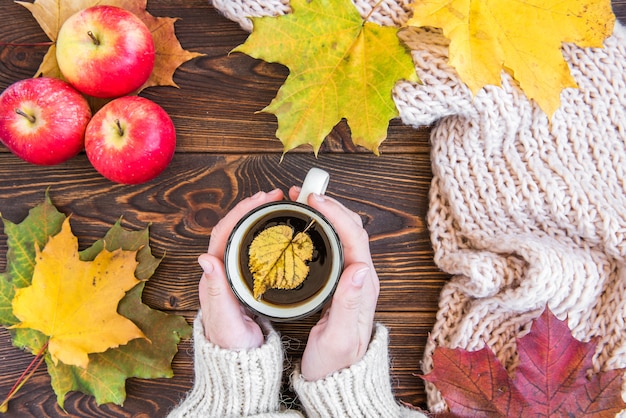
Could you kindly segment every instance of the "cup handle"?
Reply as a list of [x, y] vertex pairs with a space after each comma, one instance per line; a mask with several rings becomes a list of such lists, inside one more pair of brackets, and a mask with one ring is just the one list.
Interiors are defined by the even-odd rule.
[[328, 185], [329, 181], [329, 173], [321, 169], [313, 167], [309, 170], [302, 185], [301, 190], [298, 197], [297, 202], [307, 204], [308, 197], [311, 193], [324, 194]]

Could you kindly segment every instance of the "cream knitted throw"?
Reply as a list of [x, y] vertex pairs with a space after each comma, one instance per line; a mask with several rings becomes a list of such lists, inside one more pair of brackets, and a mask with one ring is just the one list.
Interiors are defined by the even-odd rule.
[[[509, 370], [516, 367], [515, 338], [528, 332], [530, 324], [547, 306], [560, 318], [567, 317], [575, 338], [585, 341], [597, 336], [598, 344], [594, 363], [595, 371], [626, 367], [626, 224], [626, 30], [617, 23], [614, 34], [601, 49], [583, 49], [565, 43], [562, 51], [580, 88], [564, 90], [561, 96], [562, 104], [550, 123], [541, 110], [528, 100], [509, 76], [503, 72], [502, 87], [485, 87], [475, 98], [447, 64], [447, 43], [438, 33], [421, 30], [402, 31], [403, 38], [412, 51], [416, 70], [424, 85], [398, 82], [393, 94], [403, 122], [414, 127], [432, 125], [432, 180], [428, 220], [437, 266], [454, 276], [442, 289], [436, 321], [424, 355], [423, 373], [432, 370], [432, 352], [437, 345], [475, 350], [487, 343]], [[212, 0], [217, 9], [249, 31], [252, 25], [246, 16], [278, 15], [289, 12], [288, 0]], [[383, 25], [401, 25], [409, 17], [408, 1], [385, 0], [369, 19]], [[446, 408], [440, 395], [430, 384], [427, 388], [429, 409], [438, 413]], [[368, 14], [376, 0], [354, 0], [363, 17]]]

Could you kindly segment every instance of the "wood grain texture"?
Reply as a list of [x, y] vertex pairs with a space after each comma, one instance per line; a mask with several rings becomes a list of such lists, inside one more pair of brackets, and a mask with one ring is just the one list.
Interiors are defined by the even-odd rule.
[[[336, 153], [315, 159], [312, 155], [295, 154], [278, 163], [279, 155], [233, 155], [221, 156], [188, 153], [177, 155], [165, 174], [156, 181], [136, 186], [115, 185], [96, 175], [84, 156], [80, 156], [62, 167], [39, 167], [15, 160], [10, 154], [0, 154], [0, 203], [3, 218], [19, 223], [27, 214], [28, 209], [43, 201], [45, 189], [49, 191], [52, 201], [62, 212], [72, 215], [71, 223], [75, 234], [81, 238], [82, 249], [103, 235], [119, 217], [123, 217], [122, 225], [129, 229], [141, 229], [150, 225], [151, 246], [157, 255], [167, 254], [157, 273], [161, 276], [177, 280], [152, 281], [144, 292], [147, 302], [160, 309], [190, 309], [197, 302], [184, 296], [182, 289], [195, 289], [200, 271], [194, 259], [206, 249], [211, 229], [224, 214], [241, 199], [259, 190], [269, 190], [277, 187], [286, 190], [292, 185], [301, 183], [307, 170], [314, 165], [326, 170], [332, 175], [328, 193], [360, 214], [370, 235], [373, 257], [380, 273], [383, 290], [396, 288], [404, 301], [398, 301], [394, 291], [381, 293], [381, 303], [388, 297], [391, 309], [434, 309], [437, 293], [444, 275], [435, 274], [427, 231], [423, 220], [428, 183], [418, 178], [417, 171], [428, 171], [428, 160], [411, 155], [376, 156], [360, 154], [347, 159]], [[432, 305], [426, 307], [422, 301], [425, 291]], [[0, 240], [0, 251], [6, 252], [6, 240]], [[429, 288], [423, 288], [422, 278], [434, 284]], [[368, 167], [368, 173], [359, 173], [364, 166]]]
[[[260, 190], [281, 189], [300, 183], [309, 167], [318, 166], [331, 172], [330, 194], [360, 215], [370, 236], [373, 258], [381, 280], [381, 291], [376, 319], [389, 325], [392, 380], [398, 399], [424, 407], [424, 387], [419, 377], [421, 356], [435, 317], [439, 292], [447, 277], [434, 266], [426, 222], [427, 198], [431, 178], [428, 129], [416, 130], [393, 120], [379, 158], [351, 143], [349, 127], [343, 122], [333, 130], [316, 159], [307, 146], [290, 152], [281, 161], [282, 145], [275, 137], [276, 123], [274, 116], [257, 112], [269, 103], [287, 75], [287, 69], [277, 64], [268, 64], [230, 51], [246, 39], [247, 34], [212, 8], [207, 0], [149, 0], [148, 9], [153, 15], [177, 17], [176, 32], [184, 48], [206, 54], [181, 66], [173, 78], [179, 87], [154, 87], [141, 94], [161, 104], [173, 118], [178, 134], [177, 152], [172, 163], [159, 178], [139, 186], [115, 185], [96, 174], [83, 154], [56, 167], [37, 167], [21, 161], [0, 146], [0, 211], [4, 218], [19, 223], [32, 207], [42, 202], [47, 189], [55, 206], [72, 217], [72, 227], [83, 249], [102, 236], [121, 215], [123, 226], [131, 230], [149, 227], [153, 253], [166, 256], [144, 291], [144, 302], [154, 308], [181, 314], [191, 323], [198, 309], [197, 284], [201, 272], [195, 260], [206, 248], [213, 225], [241, 199]], [[183, 341], [173, 364], [175, 375], [172, 379], [127, 380], [127, 399], [123, 407], [112, 405], [97, 406], [93, 398], [75, 392], [65, 399], [66, 411], [59, 409], [46, 372], [42, 367], [11, 402], [8, 417], [162, 417], [183, 397], [194, 381], [191, 341]], [[0, 90], [35, 73], [48, 47], [32, 45], [49, 41], [27, 10], [10, 0], [0, 2], [0, 42], [14, 44], [0, 47]], [[13, 347], [7, 330], [0, 328], [0, 399], [4, 396], [33, 357]], [[316, 316], [301, 321], [277, 325], [288, 345], [287, 351], [290, 361], [297, 361], [305, 345], [309, 328], [316, 322]], [[0, 234], [0, 271], [5, 270], [6, 235]], [[617, 17], [626, 18], [626, 2], [618, 0], [613, 3]]]
[[[171, 115], [177, 130], [179, 152], [242, 153], [256, 152], [275, 153], [282, 151], [282, 144], [275, 137], [277, 123], [273, 115], [258, 112], [268, 105], [288, 74], [287, 69], [279, 64], [269, 64], [240, 53], [228, 54], [232, 49], [245, 41], [247, 34], [239, 26], [220, 15], [204, 0], [179, 1], [150, 1], [148, 9], [154, 16], [168, 16], [180, 18], [175, 25], [176, 33], [184, 48], [205, 55], [183, 64], [175, 74], [174, 81], [179, 87], [154, 87], [145, 90], [142, 95], [159, 103]], [[18, 80], [34, 75], [48, 47], [27, 45], [49, 41], [26, 9], [12, 2], [0, 2], [0, 11], [4, 22], [0, 30], [0, 42], [10, 42], [20, 45], [3, 47], [0, 51], [0, 90]], [[381, 153], [398, 152], [428, 152], [428, 129], [416, 130], [402, 125], [398, 119], [391, 122], [387, 141], [380, 148]], [[319, 152], [370, 152], [352, 144], [348, 127], [343, 121], [331, 134]], [[301, 147], [293, 152], [311, 152], [312, 147]]]

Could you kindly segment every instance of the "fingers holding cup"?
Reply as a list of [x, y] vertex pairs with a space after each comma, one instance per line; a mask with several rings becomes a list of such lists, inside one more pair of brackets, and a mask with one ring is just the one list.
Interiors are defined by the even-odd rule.
[[283, 192], [279, 189], [275, 189], [269, 192], [259, 192], [252, 196], [245, 199], [240, 202], [223, 217], [213, 228], [209, 245], [208, 253], [219, 258], [223, 258], [227, 240], [233, 229], [239, 220], [246, 214], [256, 208], [267, 203], [283, 200]]

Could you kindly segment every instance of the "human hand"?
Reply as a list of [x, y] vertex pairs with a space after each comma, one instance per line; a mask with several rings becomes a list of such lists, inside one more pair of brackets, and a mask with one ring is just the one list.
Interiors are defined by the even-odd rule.
[[[322, 213], [336, 229], [344, 250], [344, 269], [331, 302], [316, 325], [311, 329], [306, 347], [302, 357], [301, 374], [307, 380], [311, 381], [323, 378], [336, 371], [349, 366], [359, 361], [367, 350], [372, 333], [375, 310], [379, 292], [379, 281], [371, 259], [368, 234], [363, 227], [360, 217], [332, 198], [321, 195], [311, 195], [308, 199], [308, 204]], [[300, 189], [293, 187], [289, 192], [291, 200], [296, 200]]]
[[227, 240], [236, 223], [247, 213], [262, 204], [282, 200], [283, 192], [277, 189], [267, 193], [261, 192], [241, 201], [222, 219], [213, 227], [207, 253], [200, 256], [198, 261], [204, 271], [199, 284], [199, 296], [202, 313], [202, 321], [206, 338], [212, 343], [222, 348], [231, 349], [243, 349], [259, 347], [263, 344], [264, 340], [263, 332], [259, 326], [247, 312], [233, 293], [227, 280], [223, 260]]

